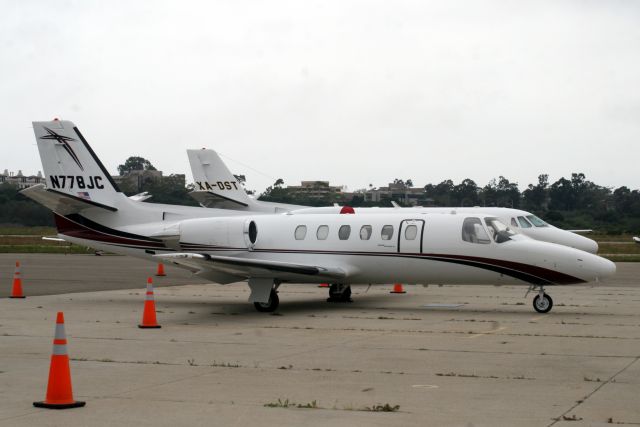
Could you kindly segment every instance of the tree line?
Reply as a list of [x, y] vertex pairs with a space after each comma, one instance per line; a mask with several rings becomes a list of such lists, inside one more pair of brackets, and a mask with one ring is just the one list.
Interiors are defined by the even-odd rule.
[[[418, 204], [425, 206], [456, 207], [480, 206], [517, 208], [532, 212], [555, 225], [564, 228], [590, 228], [609, 233], [640, 233], [640, 189], [632, 190], [625, 186], [614, 189], [598, 185], [587, 179], [583, 173], [572, 173], [569, 178], [563, 177], [550, 184], [547, 174], [539, 175], [537, 184], [529, 184], [522, 192], [517, 184], [502, 176], [492, 180], [482, 187], [469, 177], [456, 184], [450, 178], [437, 184], [428, 183], [418, 193]], [[320, 180], [315, 184], [318, 191], [314, 194], [285, 187], [283, 179], [279, 179], [257, 197], [261, 200], [309, 206], [326, 206], [338, 203], [358, 207], [391, 205], [391, 198], [376, 203], [366, 200], [367, 188], [352, 193], [341, 193]], [[46, 208], [21, 195], [16, 187], [4, 182], [0, 187], [0, 224], [34, 226], [53, 225], [52, 215]], [[137, 181], [136, 185], [124, 184], [121, 189], [128, 196], [145, 190], [154, 196], [147, 202], [197, 206], [196, 201], [187, 194], [193, 190], [193, 185], [185, 185], [184, 175], [170, 175], [159, 178]], [[129, 158], [117, 168], [122, 177], [139, 170], [156, 170], [148, 160], [138, 156]], [[412, 179], [396, 179], [392, 182], [397, 194], [402, 194], [404, 190], [417, 194]], [[236, 175], [240, 182], [246, 181], [244, 175]], [[395, 201], [402, 205], [404, 198], [398, 197]]]
[[[640, 233], [640, 190], [632, 190], [624, 185], [614, 189], [598, 185], [587, 179], [584, 173], [572, 173], [570, 178], [563, 177], [550, 184], [548, 174], [540, 174], [536, 184], [530, 184], [522, 192], [517, 184], [502, 176], [492, 180], [484, 186], [479, 186], [474, 180], [467, 178], [457, 184], [448, 179], [436, 184], [429, 183], [422, 187], [424, 191], [418, 201], [420, 205], [442, 207], [505, 207], [526, 210], [534, 213], [555, 225], [564, 228], [591, 228], [612, 234], [627, 233]], [[283, 181], [280, 179], [261, 194], [260, 200], [316, 206], [327, 206], [339, 201], [355, 207], [362, 206], [391, 206], [391, 198], [379, 203], [368, 202], [364, 196], [366, 189], [356, 191], [348, 201], [338, 192], [329, 192], [322, 197], [312, 197], [291, 192], [285, 187]], [[413, 189], [413, 181], [395, 178], [394, 182], [398, 194], [402, 194], [402, 188]], [[404, 198], [398, 197], [394, 201], [402, 205]]]

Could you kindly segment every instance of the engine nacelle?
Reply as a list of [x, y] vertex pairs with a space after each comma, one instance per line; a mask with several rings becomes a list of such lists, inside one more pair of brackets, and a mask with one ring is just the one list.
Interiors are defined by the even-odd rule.
[[180, 245], [185, 249], [197, 250], [198, 246], [201, 246], [203, 250], [212, 250], [218, 248], [230, 250], [236, 249], [241, 250], [251, 249], [257, 238], [257, 226], [253, 220], [245, 217], [238, 218], [232, 217], [223, 217], [219, 218], [207, 218], [191, 219], [180, 222]]

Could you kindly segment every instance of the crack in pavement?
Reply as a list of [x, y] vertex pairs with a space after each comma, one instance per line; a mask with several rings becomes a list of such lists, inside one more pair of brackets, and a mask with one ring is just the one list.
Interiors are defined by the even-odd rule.
[[552, 421], [547, 427], [551, 427], [563, 419], [563, 417], [576, 408], [584, 403], [592, 396], [603, 387], [608, 384], [620, 374], [626, 370], [639, 360], [640, 360], [640, 356], [636, 356], [632, 361], [617, 372], [604, 382], [597, 387], [591, 392], [582, 399], [578, 401], [572, 406], [567, 410]]

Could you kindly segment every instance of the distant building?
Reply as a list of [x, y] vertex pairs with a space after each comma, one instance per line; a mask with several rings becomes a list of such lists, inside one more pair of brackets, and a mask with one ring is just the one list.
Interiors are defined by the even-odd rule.
[[429, 206], [433, 204], [433, 200], [427, 197], [423, 187], [409, 187], [403, 182], [398, 182], [396, 183], [389, 183], [388, 186], [370, 189], [364, 193], [364, 201], [378, 203], [385, 201], [396, 201], [408, 206]]
[[133, 170], [121, 176], [120, 175], [112, 176], [115, 183], [122, 189], [124, 189], [138, 193], [142, 192], [145, 184], [154, 181], [158, 181], [162, 179], [163, 175], [162, 171], [152, 170]]
[[294, 196], [299, 196], [315, 198], [322, 198], [335, 193], [340, 193], [345, 188], [342, 186], [331, 186], [328, 181], [302, 181], [300, 186], [287, 186], [288, 193]]
[[0, 176], [0, 184], [4, 183], [8, 183], [14, 185], [20, 189], [24, 189], [34, 185], [42, 183], [46, 183], [45, 179], [40, 171], [38, 171], [37, 175], [32, 175], [28, 176], [24, 175], [20, 169], [17, 173], [9, 172], [6, 168]]

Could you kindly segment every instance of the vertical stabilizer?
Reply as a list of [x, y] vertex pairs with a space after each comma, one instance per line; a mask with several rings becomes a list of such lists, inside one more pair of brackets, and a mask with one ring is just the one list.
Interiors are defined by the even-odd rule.
[[33, 122], [34, 131], [46, 179], [48, 190], [68, 196], [74, 199], [80, 199], [112, 207], [118, 197], [122, 197], [117, 186], [104, 166], [100, 161], [76, 126], [70, 121], [55, 120], [46, 122]]
[[215, 150], [207, 149], [201, 149], [199, 150], [187, 150], [190, 164], [194, 179], [195, 191], [191, 194], [199, 201], [208, 207], [215, 207], [231, 209], [243, 209], [253, 204], [241, 184], [229, 170]]

